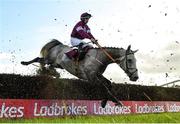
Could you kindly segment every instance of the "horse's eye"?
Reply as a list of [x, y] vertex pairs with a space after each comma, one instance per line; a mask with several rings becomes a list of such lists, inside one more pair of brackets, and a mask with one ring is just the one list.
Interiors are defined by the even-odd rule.
[[132, 63], [132, 60], [130, 59], [126, 60], [129, 62], [127, 63]]

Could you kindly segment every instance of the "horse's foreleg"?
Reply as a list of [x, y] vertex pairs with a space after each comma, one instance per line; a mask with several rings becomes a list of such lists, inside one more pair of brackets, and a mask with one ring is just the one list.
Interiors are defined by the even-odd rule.
[[108, 100], [110, 100], [116, 104], [117, 105], [123, 106], [121, 105], [123, 105], [112, 93], [112, 87], [111, 82], [102, 75], [101, 74], [96, 77], [100, 80], [100, 82], [106, 91], [108, 95], [108, 97], [107, 97], [103, 100], [102, 100], [101, 105], [102, 107], [106, 107], [105, 106]]
[[35, 62], [37, 62], [41, 64], [44, 64], [44, 58], [40, 58], [38, 57], [34, 59], [29, 61], [22, 61], [21, 64], [23, 65], [27, 65], [31, 64]]
[[98, 74], [94, 71], [95, 72], [91, 71], [85, 70], [86, 75], [89, 81], [92, 82], [102, 84], [102, 86], [105, 91], [105, 93], [108, 93], [103, 96], [105, 96], [102, 101], [101, 104], [101, 106], [104, 108], [105, 107], [108, 100], [110, 100], [114, 102], [115, 103], [117, 104], [115, 105], [121, 105], [122, 107], [122, 103], [120, 102], [119, 101], [112, 93], [112, 91], [111, 93], [112, 87], [111, 82], [107, 79], [101, 74]]
[[[97, 73], [94, 71], [85, 70], [85, 72], [89, 82], [96, 84], [102, 81], [100, 81], [100, 76], [97, 76]], [[104, 108], [105, 107], [108, 100], [108, 98], [106, 94], [104, 96], [105, 96], [101, 102], [101, 106]], [[104, 92], [106, 93], [106, 91]], [[99, 77], [99, 78], [98, 79], [98, 77]], [[104, 89], [104, 88], [103, 87], [103, 89]]]
[[112, 100], [111, 101], [115, 103], [115, 105], [119, 105], [122, 106], [123, 105], [112, 93], [110, 89], [108, 89], [108, 88], [102, 81], [102, 83], [108, 94], [108, 99], [107, 98], [103, 100], [101, 104], [103, 108], [104, 105], [104, 108], [108, 100]]

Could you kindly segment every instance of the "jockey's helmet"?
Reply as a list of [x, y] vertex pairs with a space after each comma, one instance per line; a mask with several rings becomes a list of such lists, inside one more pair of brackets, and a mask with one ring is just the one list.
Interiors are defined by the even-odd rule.
[[82, 16], [80, 18], [83, 22], [84, 19], [88, 19], [92, 17], [92, 15], [86, 12], [80, 15]]

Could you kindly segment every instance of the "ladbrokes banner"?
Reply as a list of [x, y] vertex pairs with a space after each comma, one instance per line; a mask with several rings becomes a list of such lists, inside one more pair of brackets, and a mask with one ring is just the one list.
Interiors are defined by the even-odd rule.
[[71, 115], [106, 115], [121, 114], [150, 113], [171, 112], [180, 112], [180, 102], [172, 102], [168, 101], [166, 102], [162, 102], [154, 101], [156, 102], [138, 101], [123, 101], [121, 102], [125, 105], [123, 106], [115, 106], [113, 102], [108, 102], [105, 108], [102, 108], [100, 103], [102, 102], [100, 101], [80, 100], [28, 100], [20, 99], [22, 100], [12, 99], [0, 99], [0, 118], [25, 118], [46, 117], [59, 117]]

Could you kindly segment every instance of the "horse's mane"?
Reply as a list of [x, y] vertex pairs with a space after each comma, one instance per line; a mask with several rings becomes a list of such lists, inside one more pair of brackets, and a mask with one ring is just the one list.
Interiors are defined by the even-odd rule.
[[[60, 44], [60, 45], [64, 45], [64, 46], [68, 47], [67, 45], [64, 44], [56, 39], [53, 39], [47, 44], [44, 47], [49, 46], [50, 44], [53, 44], [54, 45], [54, 44]], [[119, 47], [102, 47], [103, 49], [123, 49], [123, 48], [119, 48]], [[93, 49], [100, 49], [101, 48], [95, 47]], [[69, 47], [70, 47], [70, 46]]]
[[[104, 49], [123, 49], [125, 48], [113, 47], [101, 47]], [[95, 47], [92, 49], [99, 49], [101, 48]]]

